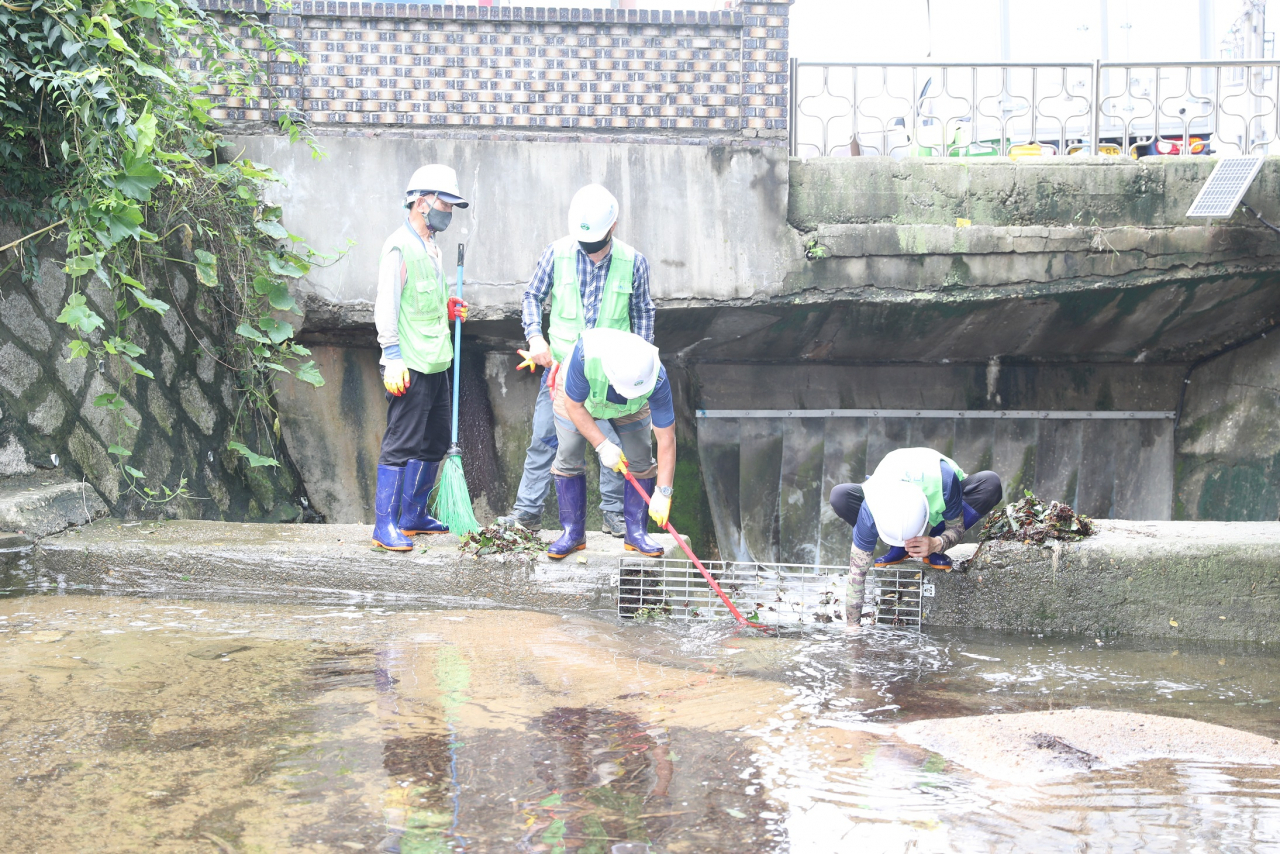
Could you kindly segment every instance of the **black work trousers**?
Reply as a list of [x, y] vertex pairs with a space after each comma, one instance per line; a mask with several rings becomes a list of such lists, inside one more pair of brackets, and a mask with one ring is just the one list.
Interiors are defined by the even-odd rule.
[[386, 393], [388, 403], [387, 426], [382, 442], [379, 465], [402, 467], [410, 460], [437, 462], [443, 459], [450, 445], [452, 412], [450, 374], [449, 369], [428, 375], [409, 368], [410, 383], [404, 394], [399, 397]]
[[[1001, 482], [997, 474], [991, 471], [981, 471], [967, 476], [962, 482], [963, 502], [976, 512], [980, 518], [989, 513], [1002, 499], [1003, 495]], [[835, 514], [852, 526], [856, 525], [859, 513], [864, 500], [864, 492], [861, 484], [848, 483], [835, 486], [832, 490], [829, 501]]]

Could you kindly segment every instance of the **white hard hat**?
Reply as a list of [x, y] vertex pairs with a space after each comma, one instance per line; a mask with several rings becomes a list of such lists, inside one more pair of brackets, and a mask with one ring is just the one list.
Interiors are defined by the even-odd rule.
[[648, 394], [655, 388], [661, 366], [658, 348], [634, 333], [611, 329], [593, 329], [583, 332], [584, 340], [590, 341], [591, 351], [601, 355], [603, 370], [612, 388], [625, 398], [631, 399]]
[[431, 164], [418, 168], [410, 178], [405, 191], [407, 196], [411, 194], [417, 195], [434, 193], [443, 201], [464, 209], [470, 205], [461, 195], [456, 172], [453, 168], [440, 164]]
[[618, 218], [618, 201], [607, 189], [598, 184], [591, 184], [581, 188], [574, 196], [569, 207], [568, 224], [570, 234], [576, 239], [583, 242], [592, 243], [602, 240]]
[[873, 477], [863, 484], [865, 499], [873, 517], [880, 539], [892, 546], [902, 547], [908, 539], [923, 535], [929, 522], [929, 510], [927, 498], [920, 487], [910, 482]]

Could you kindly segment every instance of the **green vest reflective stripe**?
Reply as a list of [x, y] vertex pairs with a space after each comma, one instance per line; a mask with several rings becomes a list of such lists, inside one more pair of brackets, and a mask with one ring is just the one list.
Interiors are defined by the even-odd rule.
[[422, 373], [435, 373], [448, 369], [452, 363], [453, 350], [447, 315], [448, 288], [441, 271], [422, 239], [407, 224], [388, 239], [382, 255], [396, 249], [400, 250], [407, 274], [402, 290], [397, 325], [401, 355], [407, 366]]
[[625, 404], [616, 404], [606, 398], [610, 384], [603, 367], [603, 360], [601, 356], [608, 344], [608, 337], [592, 335], [595, 330], [587, 330], [582, 333], [584, 364], [584, 371], [590, 386], [588, 397], [584, 404], [588, 413], [595, 419], [615, 419], [637, 412], [646, 405], [651, 392], [639, 397], [631, 399]]
[[954, 460], [930, 448], [905, 448], [893, 451], [886, 455], [876, 469], [873, 476], [914, 483], [922, 489], [927, 499], [930, 513], [929, 523], [930, 529], [942, 521], [945, 504], [941, 474], [940, 463], [944, 461], [954, 470], [958, 478], [963, 481], [967, 476]]
[[[554, 259], [551, 315], [548, 336], [550, 349], [554, 359], [562, 363], [570, 357], [574, 346], [585, 327], [585, 311], [582, 298], [582, 287], [577, 274], [577, 255], [580, 244], [572, 235], [556, 241], [553, 245]], [[595, 326], [631, 331], [630, 305], [634, 275], [635, 249], [615, 237], [612, 246], [609, 269], [603, 291]]]

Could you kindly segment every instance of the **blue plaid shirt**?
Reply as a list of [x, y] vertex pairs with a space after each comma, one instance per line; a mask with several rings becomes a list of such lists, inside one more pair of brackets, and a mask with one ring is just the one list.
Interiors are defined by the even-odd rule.
[[[554, 281], [554, 245], [545, 248], [522, 298], [522, 323], [526, 339], [542, 334], [542, 320], [543, 306], [551, 294]], [[603, 290], [613, 257], [611, 252], [598, 264], [594, 264], [580, 246], [577, 252], [577, 273], [584, 309], [585, 328], [594, 328], [597, 322]], [[651, 298], [648, 260], [637, 251], [634, 262], [632, 295], [630, 302], [631, 331], [653, 344], [655, 307]]]

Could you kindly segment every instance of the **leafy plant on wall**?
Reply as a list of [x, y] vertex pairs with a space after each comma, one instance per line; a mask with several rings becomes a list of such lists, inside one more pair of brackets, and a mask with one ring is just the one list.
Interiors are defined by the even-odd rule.
[[[253, 467], [278, 467], [279, 418], [274, 405], [274, 375], [285, 372], [316, 387], [325, 382], [306, 348], [297, 342], [289, 313], [300, 314], [288, 284], [327, 259], [282, 225], [280, 209], [264, 202], [264, 190], [277, 177], [267, 168], [244, 159], [225, 158], [205, 79], [216, 79], [230, 95], [248, 98], [271, 110], [270, 89], [261, 85], [265, 62], [303, 62], [267, 25], [251, 15], [229, 15], [222, 26], [182, 0], [115, 0], [92, 4], [68, 0], [0, 0], [0, 216], [22, 226], [25, 236], [9, 245], [27, 277], [35, 274], [37, 241], [65, 234], [70, 294], [57, 320], [75, 333], [70, 356], [112, 363], [115, 388], [92, 401], [111, 412], [119, 434], [110, 448], [127, 488], [147, 502], [163, 502], [186, 493], [186, 484], [148, 486], [145, 473], [130, 464], [123, 431], [137, 430], [122, 394], [127, 381], [155, 378], [140, 360], [146, 352], [130, 335], [130, 319], [140, 311], [162, 315], [174, 309], [149, 287], [149, 272], [166, 263], [188, 265], [194, 281], [218, 307], [226, 333], [212, 356], [235, 372], [239, 400], [229, 447]], [[84, 293], [94, 280], [110, 288], [112, 308], [100, 314]], [[279, 124], [295, 143], [305, 134], [283, 111]], [[259, 438], [257, 451], [244, 444], [251, 435]]]

